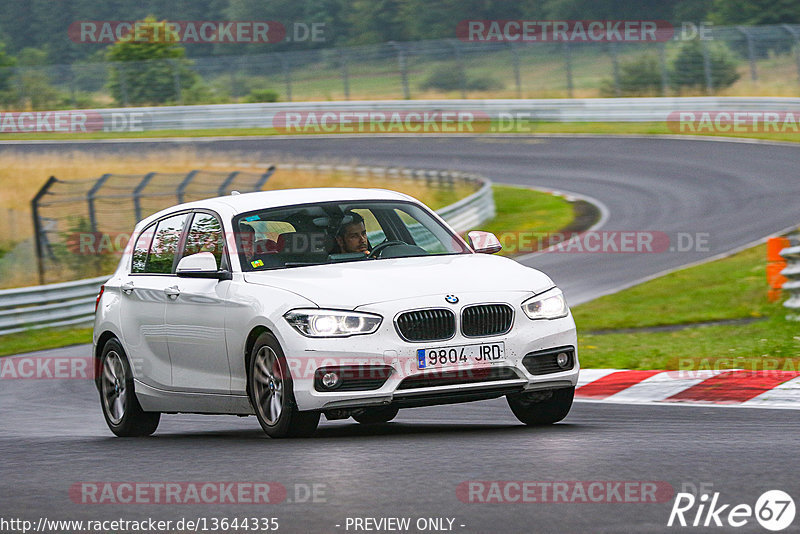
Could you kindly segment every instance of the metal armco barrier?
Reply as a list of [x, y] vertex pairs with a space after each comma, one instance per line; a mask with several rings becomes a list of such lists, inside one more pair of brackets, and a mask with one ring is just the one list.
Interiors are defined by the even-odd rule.
[[786, 317], [789, 320], [800, 321], [800, 233], [793, 236], [789, 236], [790, 242], [794, 245], [782, 250], [780, 254], [787, 262], [787, 266], [780, 274], [789, 280], [783, 285], [783, 289], [789, 293], [789, 298], [783, 305], [791, 311]]
[[[0, 335], [48, 327], [90, 324], [93, 320], [95, 301], [101, 285], [107, 280], [108, 276], [70, 282], [4, 290], [0, 291]], [[360, 167], [306, 164], [282, 164], [281, 168], [293, 167], [318, 172], [333, 172], [348, 173], [368, 180], [371, 176], [401, 180], [425, 182], [434, 186], [450, 187], [458, 182], [475, 184], [477, 191], [465, 198], [436, 212], [458, 232], [462, 233], [495, 216], [495, 205], [490, 181], [482, 176], [467, 173], [432, 170], [419, 170], [377, 167]]]
[[107, 280], [108, 276], [56, 284], [12, 289], [0, 291], [0, 335], [48, 327], [88, 324], [93, 319], [95, 301], [101, 285]]
[[[526, 99], [486, 100], [457, 99], [445, 100], [365, 101], [300, 102], [179, 106], [77, 110], [70, 113], [81, 113], [96, 118], [87, 122], [92, 128], [107, 131], [138, 131], [185, 130], [223, 128], [272, 128], [279, 113], [293, 112], [302, 114], [311, 112], [354, 113], [383, 112], [472, 112], [479, 118], [495, 120], [521, 118], [537, 121], [558, 122], [622, 122], [667, 121], [672, 112], [787, 112], [800, 113], [800, 98], [754, 97], [654, 97], [645, 98]], [[127, 117], [133, 119], [136, 126], [132, 129], [115, 130], [112, 125], [118, 122], [114, 117]]]

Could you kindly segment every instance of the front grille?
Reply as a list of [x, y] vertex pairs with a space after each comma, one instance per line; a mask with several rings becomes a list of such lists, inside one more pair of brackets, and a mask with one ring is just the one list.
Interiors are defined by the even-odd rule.
[[[523, 359], [523, 364], [529, 373], [533, 375], [542, 375], [566, 371], [574, 368], [574, 348], [570, 346], [566, 347], [554, 348], [527, 354]], [[562, 368], [557, 363], [557, 355], [565, 352], [568, 356], [568, 363], [566, 367]]]
[[510, 330], [513, 320], [514, 313], [512, 308], [505, 304], [483, 304], [466, 307], [462, 312], [462, 332], [465, 337], [480, 337], [504, 334]]
[[450, 309], [438, 308], [404, 312], [397, 317], [396, 324], [399, 333], [406, 341], [429, 341], [446, 340], [452, 338], [455, 333], [455, 315]]
[[512, 380], [520, 378], [518, 374], [511, 368], [507, 367], [496, 367], [494, 368], [460, 369], [456, 370], [435, 371], [420, 375], [408, 377], [402, 381], [398, 387], [398, 390], [432, 387], [438, 387], [461, 384], [466, 384], [482, 382], [489, 382], [505, 380]]

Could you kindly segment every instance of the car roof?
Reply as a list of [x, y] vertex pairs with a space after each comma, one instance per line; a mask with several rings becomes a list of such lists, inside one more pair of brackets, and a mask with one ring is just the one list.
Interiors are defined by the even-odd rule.
[[201, 208], [228, 213], [237, 214], [262, 209], [308, 203], [337, 201], [342, 202], [364, 200], [401, 200], [418, 202], [414, 198], [405, 194], [390, 190], [373, 188], [305, 188], [301, 189], [287, 189], [229, 195], [195, 201], [174, 206], [147, 217], [144, 222], [148, 223], [169, 213], [176, 211]]

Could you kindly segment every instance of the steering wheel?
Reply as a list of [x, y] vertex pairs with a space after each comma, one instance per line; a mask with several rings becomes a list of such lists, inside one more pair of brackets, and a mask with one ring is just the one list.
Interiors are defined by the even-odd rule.
[[403, 241], [394, 240], [390, 241], [387, 240], [375, 246], [368, 256], [370, 259], [374, 259], [378, 257], [380, 252], [387, 248], [391, 246], [403, 245], [407, 245], [407, 243]]

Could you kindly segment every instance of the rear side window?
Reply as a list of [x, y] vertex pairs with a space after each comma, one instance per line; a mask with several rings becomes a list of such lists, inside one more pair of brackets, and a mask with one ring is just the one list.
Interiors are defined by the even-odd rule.
[[196, 213], [194, 217], [186, 239], [186, 243], [184, 248], [183, 257], [202, 252], [210, 252], [214, 255], [218, 267], [223, 267], [224, 238], [220, 221], [213, 215], [206, 213]]
[[[160, 220], [156, 226], [152, 226], [145, 230], [137, 240], [133, 256], [132, 272], [139, 273], [168, 274], [172, 273], [172, 269], [183, 228], [187, 218], [188, 214], [180, 214]], [[149, 251], [143, 265], [144, 250], [149, 241]]]
[[142, 232], [138, 237], [133, 252], [133, 256], [131, 272], [134, 273], [144, 273], [146, 268], [147, 258], [152, 241], [153, 233], [155, 229], [155, 225], [151, 225]]

